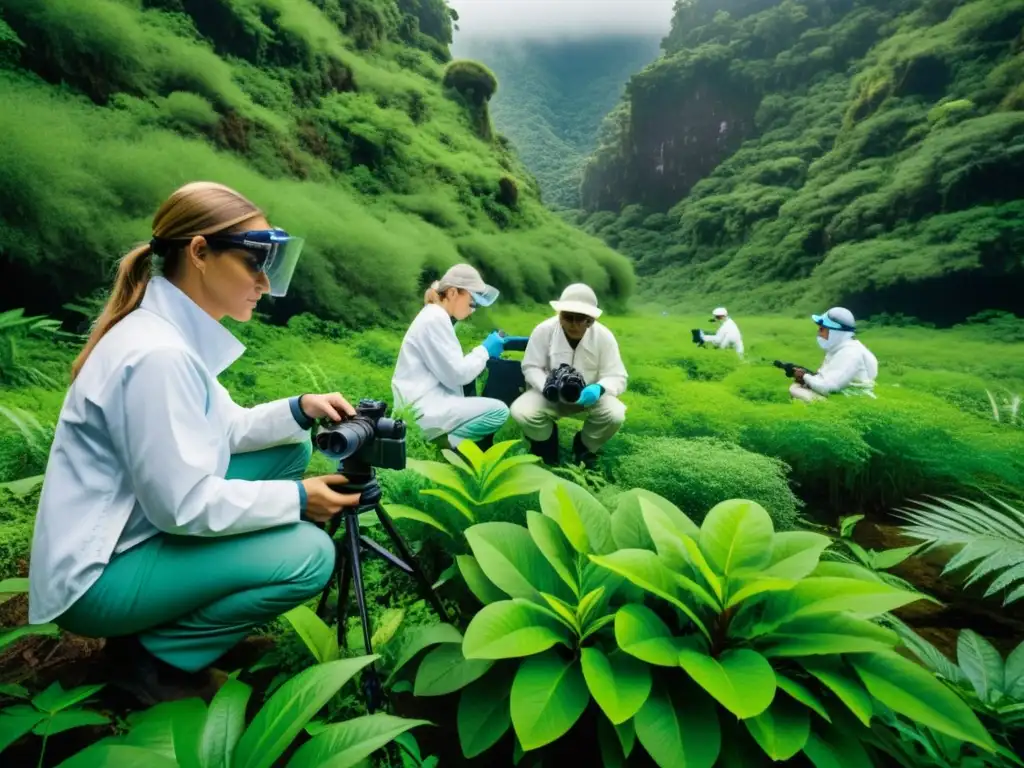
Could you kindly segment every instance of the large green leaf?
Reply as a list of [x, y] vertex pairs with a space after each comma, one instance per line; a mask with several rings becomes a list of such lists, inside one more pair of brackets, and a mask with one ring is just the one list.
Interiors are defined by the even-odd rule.
[[611, 534], [611, 514], [588, 491], [576, 484], [563, 480], [542, 490], [540, 496], [542, 512], [558, 523], [567, 539], [576, 551], [582, 554], [605, 554], [614, 550], [616, 546]]
[[0, 752], [31, 731], [39, 723], [46, 719], [47, 715], [28, 705], [18, 704], [6, 708], [0, 712]]
[[117, 741], [130, 746], [143, 748], [154, 754], [173, 759], [180, 768], [193, 768], [200, 765], [200, 747], [208, 711], [204, 702], [196, 697], [162, 703], [145, 710], [128, 715], [129, 732]]
[[556, 740], [568, 732], [585, 710], [590, 697], [580, 665], [576, 659], [564, 659], [552, 650], [523, 661], [515, 677], [510, 696], [511, 718], [517, 736], [525, 751], [536, 749]]
[[996, 648], [983, 637], [969, 629], [963, 629], [958, 637], [957, 646], [957, 660], [980, 700], [987, 704], [994, 704], [1003, 694], [1006, 682], [1002, 657]]
[[440, 623], [420, 627], [409, 633], [402, 647], [401, 653], [392, 668], [391, 673], [387, 681], [388, 686], [395, 679], [400, 671], [421, 652], [432, 645], [443, 643], [451, 643], [461, 645], [464, 638], [457, 628], [450, 624]]
[[659, 683], [634, 719], [638, 739], [649, 755], [660, 768], [713, 768], [721, 751], [721, 735], [719, 722], [713, 701], [692, 684], [676, 685]]
[[582, 649], [581, 664], [585, 680], [592, 696], [613, 724], [618, 725], [632, 718], [645, 702], [650, 692], [652, 683], [650, 670], [648, 666], [635, 658], [618, 650], [607, 656], [595, 646]]
[[687, 516], [668, 500], [652, 492], [641, 489], [632, 489], [621, 494], [616, 500], [616, 508], [612, 516], [612, 537], [618, 549], [654, 549], [654, 544], [644, 523], [640, 504], [641, 500], [660, 509], [671, 517], [676, 528], [695, 539], [699, 537], [699, 529]]
[[786, 591], [796, 586], [798, 581], [782, 579], [760, 575], [749, 577], [745, 577], [737, 575], [729, 580], [728, 585], [725, 608], [732, 608], [761, 594], [772, 592]]
[[871, 695], [896, 712], [939, 732], [979, 746], [990, 751], [995, 749], [995, 743], [967, 704], [926, 670], [893, 652], [851, 655], [849, 660]]
[[760, 504], [746, 500], [730, 500], [718, 504], [710, 510], [701, 525], [699, 543], [701, 549], [717, 572], [726, 576], [743, 569], [760, 569], [770, 563], [774, 530], [771, 518]]
[[489, 670], [493, 663], [490, 659], [465, 658], [461, 645], [446, 643], [435, 647], [422, 661], [417, 671], [414, 686], [414, 695], [419, 696], [436, 696], [445, 695], [461, 689], [478, 679]]
[[780, 698], [773, 702], [769, 709], [756, 717], [744, 721], [748, 730], [767, 755], [775, 761], [789, 760], [805, 748], [810, 732], [810, 717], [807, 709], [791, 699]]
[[807, 577], [787, 592], [773, 592], [765, 595], [765, 611], [762, 619], [756, 624], [761, 632], [770, 631], [783, 623], [799, 617], [840, 612], [866, 618], [877, 616], [921, 599], [921, 594], [897, 588], [881, 582], [837, 577]]
[[695, 611], [680, 598], [685, 597], [682, 586], [675, 576], [662, 562], [656, 553], [645, 550], [621, 550], [605, 556], [591, 556], [591, 560], [601, 566], [624, 577], [632, 583], [669, 602], [687, 615], [702, 634], [710, 640], [710, 635], [706, 627]]
[[372, 655], [324, 663], [305, 670], [283, 684], [258, 712], [240, 739], [235, 752], [233, 768], [271, 768], [307, 723], [338, 691], [342, 686], [362, 669], [376, 660], [379, 656]]
[[463, 649], [467, 657], [473, 659], [498, 659], [530, 656], [547, 650], [559, 642], [570, 647], [570, 636], [568, 630], [546, 610], [526, 600], [516, 599], [509, 601], [502, 601], [486, 606], [474, 616], [466, 632]]
[[415, 459], [407, 459], [406, 466], [410, 469], [438, 485], [440, 485], [453, 491], [466, 501], [472, 504], [474, 500], [463, 478], [455, 468], [448, 464], [438, 462]]
[[766, 577], [794, 580], [799, 580], [811, 574], [818, 565], [822, 553], [831, 543], [831, 539], [821, 534], [805, 531], [789, 531], [774, 534], [770, 563], [761, 573]]
[[457, 566], [471, 592], [484, 605], [502, 600], [508, 599], [508, 595], [497, 587], [487, 578], [476, 559], [470, 555], [456, 555]]
[[463, 754], [468, 759], [478, 756], [493, 746], [508, 730], [511, 725], [511, 719], [509, 698], [515, 668], [508, 663], [495, 667], [486, 675], [465, 688], [460, 696], [457, 714], [457, 727]]
[[450, 536], [454, 535], [445, 525], [430, 514], [414, 508], [402, 505], [389, 504], [384, 506], [385, 512], [394, 520], [403, 519], [415, 521], [432, 527]]
[[58, 637], [60, 634], [60, 629], [56, 624], [50, 623], [45, 624], [33, 625], [21, 625], [8, 630], [0, 631], [0, 651], [24, 637], [31, 636], [41, 636]]
[[717, 659], [698, 649], [683, 647], [679, 652], [679, 664], [697, 683], [727, 709], [740, 718], [749, 718], [760, 714], [766, 710], [775, 696], [776, 686], [775, 674], [769, 663], [761, 654], [749, 649], [725, 650]]
[[307, 606], [300, 605], [284, 613], [283, 617], [288, 621], [310, 651], [318, 663], [339, 659], [339, 647], [336, 630], [330, 627]]
[[831, 718], [818, 697], [802, 683], [787, 677], [776, 670], [776, 680], [778, 687], [791, 697], [816, 713], [827, 722], [831, 722]]
[[525, 527], [505, 522], [490, 522], [472, 526], [465, 531], [466, 538], [481, 569], [490, 581], [512, 597], [526, 598], [539, 601], [539, 592], [546, 592], [562, 597], [571, 597], [571, 593], [542, 554]]
[[1024, 701], [1024, 642], [1021, 642], [1007, 657], [1004, 668], [1004, 686], [1006, 694], [1011, 700]]
[[59, 682], [55, 682], [33, 698], [32, 703], [39, 710], [44, 712], [53, 713], [63, 710], [85, 701], [103, 689], [104, 684], [95, 684], [77, 687], [69, 690], [64, 690]]
[[816, 768], [874, 768], [874, 764], [861, 742], [855, 735], [848, 733], [842, 729], [833, 727], [820, 732], [812, 731], [804, 748], [804, 753]]
[[615, 635], [618, 646], [625, 652], [647, 663], [668, 667], [678, 667], [678, 646], [674, 640], [671, 631], [653, 611], [643, 605], [629, 604], [620, 608], [615, 616]]
[[576, 554], [571, 548], [558, 523], [550, 517], [533, 511], [527, 511], [527, 526], [533, 541], [555, 571], [570, 589], [575, 597], [580, 598], [580, 587], [576, 564]]
[[785, 623], [761, 639], [762, 651], [766, 657], [788, 657], [883, 651], [894, 648], [899, 643], [899, 636], [893, 631], [867, 620], [841, 614], [808, 615]]
[[351, 768], [376, 751], [389, 743], [402, 733], [421, 725], [431, 725], [428, 721], [402, 718], [383, 713], [377, 713], [330, 725], [309, 741], [299, 748], [288, 763], [288, 768]]
[[204, 724], [199, 749], [200, 764], [205, 768], [230, 768], [233, 754], [237, 744], [245, 728], [245, 717], [246, 709], [252, 689], [232, 676], [216, 693], [209, 707]]
[[54, 713], [33, 728], [33, 733], [39, 736], [52, 736], [79, 727], [104, 725], [110, 722], [110, 718], [100, 713], [84, 709], [70, 709]]
[[102, 765], [114, 768], [180, 768], [179, 764], [174, 758], [155, 753], [142, 747], [113, 742], [101, 742], [91, 746], [59, 764], [58, 768], [97, 768]]
[[546, 469], [538, 466], [521, 464], [511, 469], [492, 485], [489, 484], [486, 494], [478, 501], [482, 505], [492, 504], [514, 496], [534, 494], [558, 482], [558, 478]]
[[873, 712], [873, 705], [869, 694], [860, 682], [838, 659], [825, 657], [810, 657], [799, 660], [802, 666], [835, 694], [860, 721], [864, 726], [869, 727]]

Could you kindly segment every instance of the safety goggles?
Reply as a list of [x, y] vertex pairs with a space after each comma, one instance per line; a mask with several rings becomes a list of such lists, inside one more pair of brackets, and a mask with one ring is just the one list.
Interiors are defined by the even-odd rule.
[[[202, 236], [212, 250], [240, 250], [245, 253], [244, 258], [248, 266], [255, 272], [263, 272], [268, 278], [271, 296], [282, 297], [286, 295], [305, 241], [303, 237], [293, 237], [280, 228], [230, 234], [214, 234]], [[156, 254], [165, 255], [167, 246], [182, 246], [191, 242], [190, 238], [153, 238], [150, 244]]]
[[838, 331], [855, 332], [855, 328], [849, 326], [834, 319], [827, 313], [823, 315], [812, 315], [812, 319], [818, 326]]

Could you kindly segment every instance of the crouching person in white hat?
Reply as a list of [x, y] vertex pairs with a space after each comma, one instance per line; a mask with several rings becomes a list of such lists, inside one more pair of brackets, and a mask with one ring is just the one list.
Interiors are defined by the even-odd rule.
[[712, 322], [720, 324], [718, 331], [712, 335], [701, 333], [701, 340], [717, 348], [724, 349], [732, 348], [742, 360], [744, 349], [741, 333], [736, 323], [728, 314], [727, 310], [723, 306], [713, 309], [712, 316]]
[[[574, 463], [592, 464], [598, 452], [618, 431], [624, 422], [626, 407], [618, 398], [626, 389], [627, 375], [615, 337], [609, 329], [596, 320], [602, 315], [594, 290], [583, 284], [572, 284], [564, 290], [559, 300], [550, 303], [557, 315], [539, 324], [531, 334], [524, 356], [522, 366], [528, 389], [512, 404], [511, 413], [531, 445], [531, 451], [550, 465], [558, 464], [558, 437], [556, 423], [561, 417], [583, 413], [584, 423], [573, 444]], [[585, 385], [575, 401], [566, 402], [560, 397], [545, 396], [545, 387], [552, 372], [564, 363], [573, 367], [582, 377]]]

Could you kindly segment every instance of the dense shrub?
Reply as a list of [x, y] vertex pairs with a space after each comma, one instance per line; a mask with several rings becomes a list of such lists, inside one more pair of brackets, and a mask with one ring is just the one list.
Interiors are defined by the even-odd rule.
[[788, 529], [794, 526], [800, 504], [787, 484], [788, 467], [780, 461], [748, 451], [734, 444], [711, 438], [680, 439], [672, 438], [631, 438], [625, 454], [614, 468], [615, 484], [625, 488], [644, 488], [668, 499], [698, 523], [706, 511], [723, 499], [740, 497], [756, 501], [771, 510], [777, 529]]

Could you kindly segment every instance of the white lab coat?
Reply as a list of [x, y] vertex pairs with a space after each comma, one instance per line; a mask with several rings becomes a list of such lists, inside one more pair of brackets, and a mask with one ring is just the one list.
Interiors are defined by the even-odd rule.
[[438, 304], [426, 304], [407, 330], [400, 349], [392, 382], [392, 391], [396, 407], [412, 405], [417, 414], [417, 423], [429, 438], [450, 432], [494, 405], [492, 400], [481, 398], [465, 398], [463, 387], [476, 379], [485, 369], [489, 356], [482, 344], [464, 355], [449, 314]]
[[242, 354], [244, 347], [227, 330], [166, 279], [152, 278], [140, 307], [117, 324], [100, 340], [66, 395], [52, 443], [36, 519], [31, 552], [29, 622], [44, 623], [59, 617], [96, 582], [114, 553], [124, 551], [161, 532], [195, 536], [227, 536], [299, 521], [303, 497], [301, 485], [290, 480], [256, 482], [224, 479], [231, 455], [308, 439], [296, 407], [287, 398], [247, 409], [236, 405], [215, 377]]
[[878, 362], [874, 355], [848, 332], [830, 331], [830, 333], [840, 337], [835, 345], [828, 351], [820, 368], [816, 374], [808, 374], [803, 377], [805, 386], [821, 396], [841, 392], [848, 394], [864, 394], [874, 397], [873, 389], [878, 372]]
[[711, 335], [703, 334], [703, 341], [721, 349], [734, 348], [739, 357], [743, 357], [744, 349], [742, 338], [738, 326], [732, 319], [727, 317], [721, 324], [718, 330], [715, 334]]
[[617, 341], [610, 330], [598, 322], [594, 323], [574, 350], [570, 345], [561, 327], [559, 317], [555, 316], [539, 324], [531, 334], [522, 363], [523, 374], [529, 387], [542, 392], [549, 373], [563, 363], [571, 365], [581, 374], [588, 385], [596, 383], [602, 385], [607, 395], [618, 397], [626, 390], [628, 375], [621, 358]]

